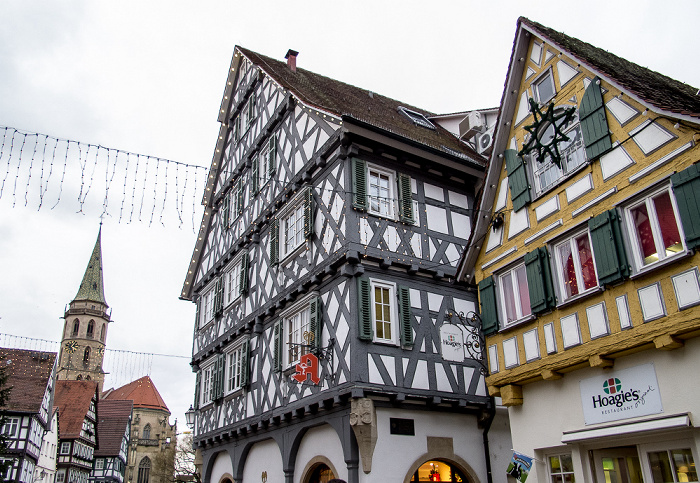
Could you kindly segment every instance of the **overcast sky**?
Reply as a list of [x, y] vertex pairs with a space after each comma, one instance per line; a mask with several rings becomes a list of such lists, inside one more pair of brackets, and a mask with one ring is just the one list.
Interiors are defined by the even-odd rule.
[[[569, 2], [539, 1], [332, 1], [260, 2], [123, 1], [115, 2], [2, 0], [0, 10], [0, 126], [208, 167], [218, 134], [217, 114], [235, 44], [281, 60], [289, 48], [300, 51], [296, 65], [440, 114], [499, 105], [518, 17], [524, 16], [694, 86], [700, 87], [700, 64], [697, 60], [697, 21], [700, 16], [700, 2], [693, 0], [660, 2], [650, 0]], [[80, 214], [72, 191], [81, 181], [73, 175], [57, 207], [32, 205], [32, 188], [24, 207], [25, 182], [15, 188], [15, 198], [6, 190], [0, 199], [0, 333], [59, 341], [64, 309], [76, 294], [98, 232], [102, 203], [97, 185]], [[194, 305], [178, 299], [195, 241], [192, 223], [181, 225], [172, 214], [153, 224], [120, 219], [113, 203], [104, 221], [102, 242], [106, 299], [113, 311], [107, 348], [187, 356], [191, 356]], [[150, 375], [184, 431], [184, 412], [192, 402], [194, 379], [186, 358], [154, 357]], [[122, 385], [124, 376], [140, 377], [149, 363], [132, 358], [111, 361], [112, 380]], [[14, 182], [16, 173], [0, 157], [0, 176]]]

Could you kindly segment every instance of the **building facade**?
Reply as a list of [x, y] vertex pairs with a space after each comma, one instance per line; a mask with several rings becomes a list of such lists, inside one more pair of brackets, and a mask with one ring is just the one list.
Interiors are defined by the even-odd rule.
[[34, 483], [55, 483], [56, 464], [58, 443], [58, 410], [54, 407], [51, 412], [51, 422], [49, 428], [45, 433], [42, 441], [40, 453], [34, 472]]
[[[459, 256], [470, 235], [476, 187], [483, 177], [485, 162], [474, 143], [487, 124], [473, 125], [469, 146], [425, 111], [296, 67], [297, 52], [289, 51], [286, 64], [236, 46], [220, 112], [221, 129], [205, 193], [205, 213], [181, 297], [197, 304], [192, 365], [197, 374], [195, 444], [202, 452], [204, 481], [255, 481], [318, 482], [337, 477], [352, 483], [368, 481], [424, 481], [439, 474], [443, 481], [488, 481], [490, 459], [484, 443], [486, 434], [507, 450], [511, 449], [503, 421], [492, 425], [495, 410], [483, 384], [477, 329], [468, 324], [476, 307], [475, 293], [453, 281]], [[454, 119], [442, 119], [456, 131]]]
[[700, 152], [697, 146], [700, 109], [698, 90], [522, 17], [518, 24], [483, 195], [482, 213], [475, 227], [474, 240], [460, 267], [460, 278], [478, 283], [490, 373], [487, 382], [490, 394], [500, 397], [509, 410], [513, 449], [536, 459], [527, 481], [698, 481], [696, 463], [700, 457], [700, 435], [692, 418], [700, 409], [694, 383], [700, 345], [700, 289], [697, 252], [699, 227]]
[[7, 386], [12, 388], [6, 406], [1, 408], [4, 413], [5, 421], [2, 430], [7, 438], [7, 453], [0, 455], [3, 462], [10, 462], [3, 477], [7, 481], [30, 483], [34, 482], [34, 473], [43, 449], [42, 442], [47, 431], [51, 430], [51, 419], [54, 396], [54, 388], [56, 369], [56, 353], [3, 348], [0, 351], [0, 362], [7, 377]]
[[100, 399], [98, 403], [99, 420], [98, 424], [99, 430], [97, 434], [98, 444], [95, 454], [94, 464], [90, 482], [101, 483], [123, 483], [125, 479], [128, 457], [133, 407], [133, 402], [129, 400], [108, 400]]
[[64, 316], [65, 320], [59, 355], [58, 372], [58, 380], [91, 380], [97, 382], [99, 390], [102, 391], [105, 373], [102, 367], [107, 334], [110, 316], [104, 294], [101, 247], [101, 228], [93, 251], [77, 294], [66, 310]]

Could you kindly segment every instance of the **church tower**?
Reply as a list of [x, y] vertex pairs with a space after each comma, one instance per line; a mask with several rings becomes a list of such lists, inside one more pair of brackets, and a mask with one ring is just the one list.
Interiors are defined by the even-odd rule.
[[100, 394], [103, 388], [105, 374], [102, 367], [108, 327], [110, 316], [107, 312], [108, 307], [104, 294], [101, 247], [101, 227], [95, 245], [77, 294], [74, 299], [69, 305], [64, 315], [65, 320], [60, 352], [57, 376], [58, 380], [91, 380], [97, 382]]

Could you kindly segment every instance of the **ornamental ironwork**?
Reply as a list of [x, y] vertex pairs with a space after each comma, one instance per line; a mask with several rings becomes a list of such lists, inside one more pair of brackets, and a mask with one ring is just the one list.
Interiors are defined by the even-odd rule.
[[466, 313], [458, 311], [453, 308], [447, 308], [445, 314], [445, 322], [451, 324], [459, 326], [464, 329], [464, 345], [465, 355], [478, 363], [480, 367], [481, 374], [485, 376], [488, 374], [485, 351], [483, 350], [485, 346], [485, 340], [482, 329], [482, 322], [480, 317], [475, 311], [470, 311]]
[[537, 102], [533, 98], [529, 99], [530, 109], [534, 117], [534, 123], [523, 127], [532, 135], [517, 154], [523, 156], [535, 151], [538, 162], [543, 162], [547, 154], [557, 166], [561, 169], [561, 154], [558, 147], [560, 142], [569, 141], [569, 137], [561, 131], [574, 119], [576, 110], [573, 106], [561, 109], [556, 109], [553, 102], [549, 104], [545, 113], [543, 114]]

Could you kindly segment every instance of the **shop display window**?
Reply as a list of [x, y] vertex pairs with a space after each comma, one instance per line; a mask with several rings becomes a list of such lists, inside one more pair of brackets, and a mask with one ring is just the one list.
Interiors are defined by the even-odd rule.
[[698, 481], [698, 477], [691, 449], [677, 449], [675, 450], [670, 450], [648, 453], [650, 467], [654, 483], [683, 482], [694, 482]]
[[436, 482], [458, 483], [470, 481], [458, 469], [449, 463], [444, 461], [433, 460], [423, 463], [414, 474], [410, 482]]

